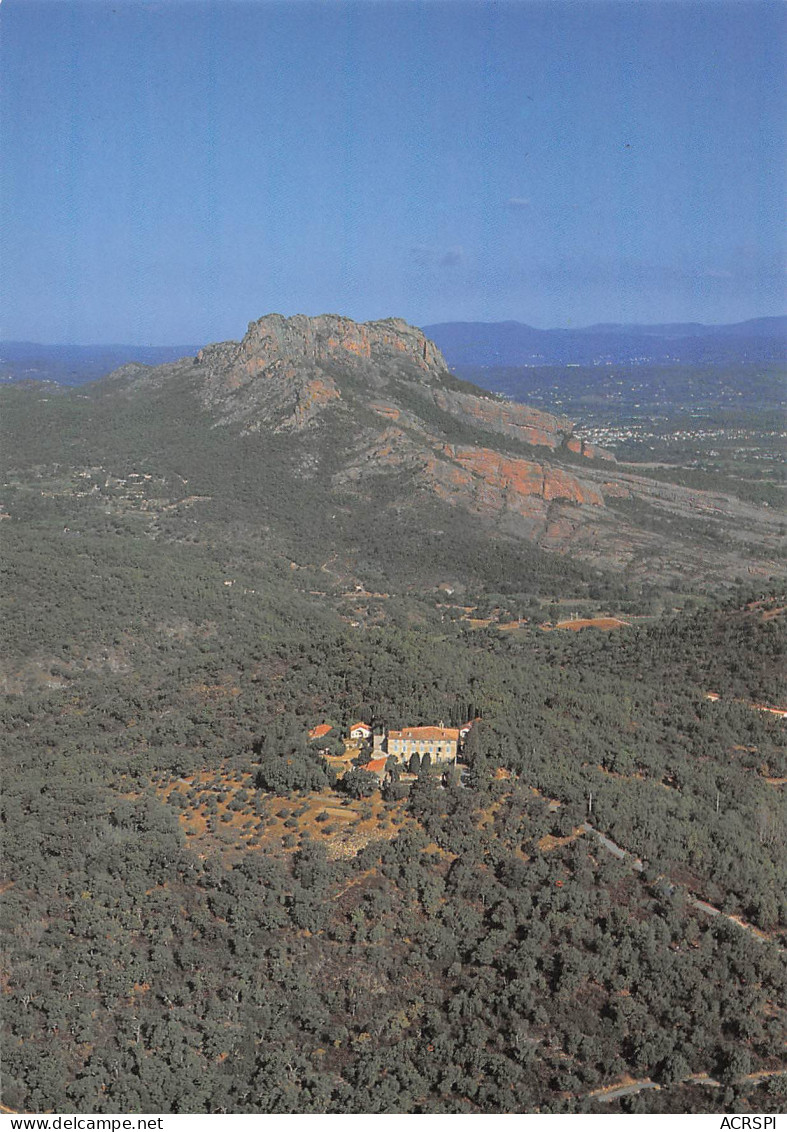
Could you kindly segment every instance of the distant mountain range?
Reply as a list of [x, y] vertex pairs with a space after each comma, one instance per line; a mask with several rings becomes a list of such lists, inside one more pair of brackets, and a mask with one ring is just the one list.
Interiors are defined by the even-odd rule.
[[[714, 364], [784, 360], [787, 340], [787, 317], [765, 317], [727, 325], [688, 323], [643, 325], [633, 324], [598, 324], [578, 329], [539, 329], [514, 321], [490, 323], [472, 322], [451, 322], [423, 326], [424, 333], [439, 347], [451, 368], [549, 365], [556, 364]], [[168, 346], [100, 345], [53, 345], [13, 341], [0, 342], [0, 381], [46, 380], [66, 385], [79, 385], [93, 381], [130, 362], [159, 366], [197, 353], [200, 347], [194, 344]]]
[[539, 329], [514, 321], [494, 323], [468, 322], [443, 323], [425, 326], [424, 331], [440, 348], [451, 367], [486, 367], [567, 364], [722, 364], [730, 362], [778, 361], [784, 359], [787, 340], [787, 317], [770, 317], [723, 325], [705, 325], [697, 323], [642, 325], [600, 324], [578, 329]]
[[70, 345], [52, 345], [13, 341], [0, 342], [0, 382], [15, 382], [27, 380], [50, 381], [66, 385], [79, 385], [96, 380], [126, 363], [135, 362], [151, 365], [165, 364], [186, 356], [193, 356], [199, 347], [194, 345], [174, 346], [160, 346], [104, 345], [92, 346]]

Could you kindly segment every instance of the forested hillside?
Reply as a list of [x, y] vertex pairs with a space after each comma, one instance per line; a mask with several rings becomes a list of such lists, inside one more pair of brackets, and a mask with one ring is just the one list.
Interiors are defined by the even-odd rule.
[[[62, 671], [63, 688], [11, 698], [4, 723], [10, 738], [7, 786], [6, 904], [11, 966], [5, 1104], [35, 1110], [87, 1107], [101, 1111], [569, 1111], [593, 1108], [588, 1093], [629, 1076], [655, 1080], [664, 1090], [614, 1104], [712, 1109], [779, 1106], [778, 1077], [756, 1086], [745, 1075], [780, 1068], [784, 1042], [784, 825], [778, 733], [780, 724], [746, 703], [767, 689], [776, 629], [758, 610], [726, 611], [611, 639], [582, 634], [506, 637], [433, 627], [352, 633], [333, 621], [274, 604], [279, 627], [224, 617], [207, 632], [169, 634], [154, 665], [119, 673]], [[462, 784], [425, 774], [402, 796], [396, 787], [362, 801], [347, 796], [305, 742], [305, 729], [319, 718], [408, 720], [461, 715], [471, 706], [484, 714], [468, 754], [470, 777]], [[581, 829], [592, 790], [594, 824], [645, 861], [641, 873]], [[271, 732], [289, 773], [262, 790], [257, 783]], [[709, 670], [730, 699], [711, 704], [686, 674]], [[693, 907], [691, 892], [753, 925], [757, 932]], [[684, 1086], [677, 1102], [672, 1088], [692, 1073], [709, 1073], [722, 1087]], [[356, 828], [360, 849], [344, 853], [342, 833]], [[719, 644], [736, 642], [719, 665]]]
[[[5, 388], [3, 532], [4, 943], [8, 960], [3, 1105], [18, 1111], [171, 1112], [369, 1112], [778, 1111], [785, 1099], [787, 901], [784, 718], [783, 651], [786, 598], [776, 576], [729, 577], [716, 588], [697, 576], [606, 569], [577, 555], [551, 552], [499, 524], [483, 524], [426, 487], [413, 466], [370, 467], [347, 487], [349, 437], [365, 410], [332, 406], [345, 432], [278, 430], [278, 421], [215, 423], [239, 403], [196, 401], [187, 368], [143, 370], [70, 395]], [[380, 728], [475, 719], [460, 766], [389, 775], [381, 786], [360, 768], [340, 777], [331, 749], [307, 740], [310, 728], [327, 721], [339, 737], [358, 718]], [[632, 1081], [648, 1087], [621, 1097], [600, 1092]]]

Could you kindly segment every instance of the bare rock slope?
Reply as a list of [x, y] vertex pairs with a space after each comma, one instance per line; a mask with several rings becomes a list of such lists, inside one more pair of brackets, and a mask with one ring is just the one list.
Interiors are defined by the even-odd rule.
[[[730, 496], [712, 494], [646, 478], [615, 463], [613, 456], [580, 440], [568, 419], [510, 402], [453, 377], [440, 351], [420, 330], [394, 318], [362, 323], [336, 315], [284, 317], [274, 313], [251, 323], [243, 340], [207, 346], [193, 359], [139, 374], [140, 367], [126, 367], [124, 374], [135, 386], [189, 370], [199, 397], [217, 425], [235, 425], [247, 433], [287, 433], [313, 455], [331, 444], [340, 457], [330, 474], [333, 493], [365, 495], [370, 478], [407, 472], [411, 491], [424, 491], [510, 537], [528, 539], [547, 550], [578, 555], [597, 564], [653, 577], [686, 573], [725, 577], [744, 573], [779, 574], [778, 515]], [[411, 499], [404, 495], [395, 506], [410, 506]]]

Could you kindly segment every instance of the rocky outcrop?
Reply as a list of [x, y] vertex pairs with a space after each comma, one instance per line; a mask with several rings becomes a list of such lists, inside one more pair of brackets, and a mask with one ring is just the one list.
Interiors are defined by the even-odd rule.
[[448, 457], [492, 489], [494, 496], [504, 498], [515, 505], [518, 497], [539, 496], [546, 501], [560, 500], [600, 507], [604, 505], [603, 497], [596, 489], [587, 484], [583, 485], [575, 476], [563, 469], [521, 459], [504, 456], [494, 450], [480, 448], [445, 446], [443, 450]]
[[507, 456], [488, 448], [450, 445], [425, 432], [420, 435], [391, 424], [366, 444], [347, 468], [335, 477], [335, 485], [360, 489], [367, 476], [384, 474], [386, 470], [408, 471], [444, 501], [480, 516], [513, 521], [523, 535], [548, 534], [550, 520], [554, 522], [553, 504], [585, 509], [605, 507], [601, 491], [564, 469], [538, 462]]
[[368, 361], [386, 368], [401, 361], [424, 373], [448, 371], [447, 363], [438, 349], [420, 330], [397, 318], [360, 323], [338, 315], [323, 315], [313, 318], [302, 315], [286, 318], [277, 314], [271, 314], [249, 324], [246, 335], [238, 347], [237, 360], [251, 374], [259, 372], [276, 362], [285, 359], [294, 363], [319, 366], [332, 362], [347, 364], [355, 361]]
[[708, 545], [712, 546], [713, 568], [721, 578], [741, 571], [748, 546], [760, 542], [768, 556], [762, 567], [765, 573], [778, 572], [777, 547], [779, 516], [734, 499], [641, 477], [626, 468], [559, 463], [562, 448], [547, 459], [530, 460], [488, 447], [448, 443], [391, 402], [380, 400], [369, 406], [381, 417], [381, 427], [365, 432], [345, 468], [334, 476], [334, 488], [364, 494], [364, 484], [372, 477], [393, 472], [406, 475], [397, 507], [426, 491], [468, 515], [468, 521], [489, 524], [509, 536], [526, 539], [547, 550], [575, 555], [600, 568], [627, 569], [634, 575], [669, 577], [683, 570], [700, 574], [709, 572]]
[[[438, 350], [421, 331], [396, 318], [360, 324], [333, 314], [313, 318], [270, 315], [250, 324], [244, 340], [207, 346], [195, 357], [157, 367], [132, 366], [116, 373], [110, 384], [115, 395], [152, 394], [171, 383], [174, 390], [196, 392], [216, 425], [235, 423], [248, 433], [291, 432], [293, 458], [288, 470], [301, 480], [324, 481], [326, 505], [333, 506], [334, 493], [389, 500], [393, 509], [416, 508], [422, 499], [440, 500], [465, 513], [469, 522], [559, 553], [572, 553], [601, 568], [627, 569], [634, 575], [670, 577], [685, 569], [693, 576], [708, 575], [710, 561], [717, 577], [733, 577], [749, 568], [752, 546], [762, 547], [758, 570], [779, 573], [779, 514], [732, 497], [696, 490], [637, 474], [577, 436], [569, 419], [508, 401], [455, 379]], [[390, 484], [384, 492], [373, 479], [387, 476]]]
[[277, 430], [300, 430], [313, 424], [331, 402], [366, 400], [366, 406], [393, 421], [403, 414], [414, 425], [413, 411], [404, 411], [396, 395], [406, 393], [411, 408], [414, 397], [478, 431], [495, 433], [528, 445], [555, 451], [567, 447], [581, 455], [595, 456], [599, 454], [573, 435], [573, 425], [568, 419], [507, 401], [478, 389], [477, 393], [458, 388], [440, 351], [420, 330], [396, 318], [361, 323], [336, 315], [284, 317], [275, 313], [250, 323], [242, 342], [225, 342], [203, 348], [193, 361], [202, 380], [202, 399], [221, 423], [244, 422], [251, 431], [267, 425]]
[[312, 424], [328, 404], [342, 398], [342, 376], [358, 391], [359, 378], [362, 390], [382, 390], [397, 375], [427, 382], [448, 371], [441, 353], [421, 332], [398, 318], [361, 323], [336, 315], [284, 317], [273, 313], [251, 323], [242, 342], [225, 342], [202, 349], [193, 360], [202, 382], [201, 389], [204, 405], [216, 414], [219, 423], [242, 422], [252, 431], [268, 425], [276, 431], [298, 431]]
[[605, 460], [609, 462], [616, 462], [614, 455], [602, 449], [588, 443], [584, 440], [572, 434], [566, 441], [566, 448], [570, 451], [589, 459]]
[[556, 416], [521, 404], [449, 390], [434, 390], [433, 395], [434, 402], [442, 409], [458, 419], [479, 429], [498, 433], [534, 446], [544, 447], [554, 450], [560, 447], [573, 432], [573, 425], [567, 418]]

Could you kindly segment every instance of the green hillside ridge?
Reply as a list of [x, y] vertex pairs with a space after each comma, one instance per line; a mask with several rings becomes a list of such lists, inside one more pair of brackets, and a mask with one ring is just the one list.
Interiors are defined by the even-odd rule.
[[[599, 485], [632, 482], [625, 469], [501, 432], [508, 420], [469, 423], [477, 394], [418, 367], [422, 344], [408, 357], [299, 367], [265, 352], [269, 322], [250, 329], [257, 353], [224, 343], [221, 366], [198, 361], [130, 371], [68, 393], [2, 388], [3, 719], [5, 752], [4, 940], [8, 959], [3, 1104], [16, 1111], [171, 1112], [775, 1112], [783, 1105], [787, 920], [784, 720], [763, 708], [787, 707], [782, 675], [786, 599], [765, 525], [763, 558], [745, 547], [739, 557], [764, 572], [738, 578], [680, 492], [590, 503], [535, 499], [548, 515], [592, 523], [597, 541], [548, 549], [504, 512], [481, 509], [478, 495], [444, 499], [424, 470], [443, 445], [482, 450]], [[312, 726], [458, 724], [478, 715], [457, 772], [355, 789], [306, 738]], [[604, 543], [658, 522], [662, 552], [627, 563]], [[574, 613], [615, 615], [621, 627], [573, 632], [556, 626]], [[332, 380], [339, 392], [310, 416], [297, 408], [310, 382]], [[273, 385], [244, 397], [237, 368], [262, 359]], [[394, 463], [371, 456], [355, 480], [346, 475], [395, 423]], [[660, 1087], [603, 1103], [592, 1095], [629, 1077]], [[760, 513], [722, 502], [713, 532]], [[471, 399], [438, 405], [434, 389]], [[372, 331], [343, 327], [356, 346]], [[710, 1074], [718, 1088], [690, 1082], [693, 1074]], [[326, 322], [307, 335], [336, 335]], [[401, 415], [381, 418], [380, 400]]]

